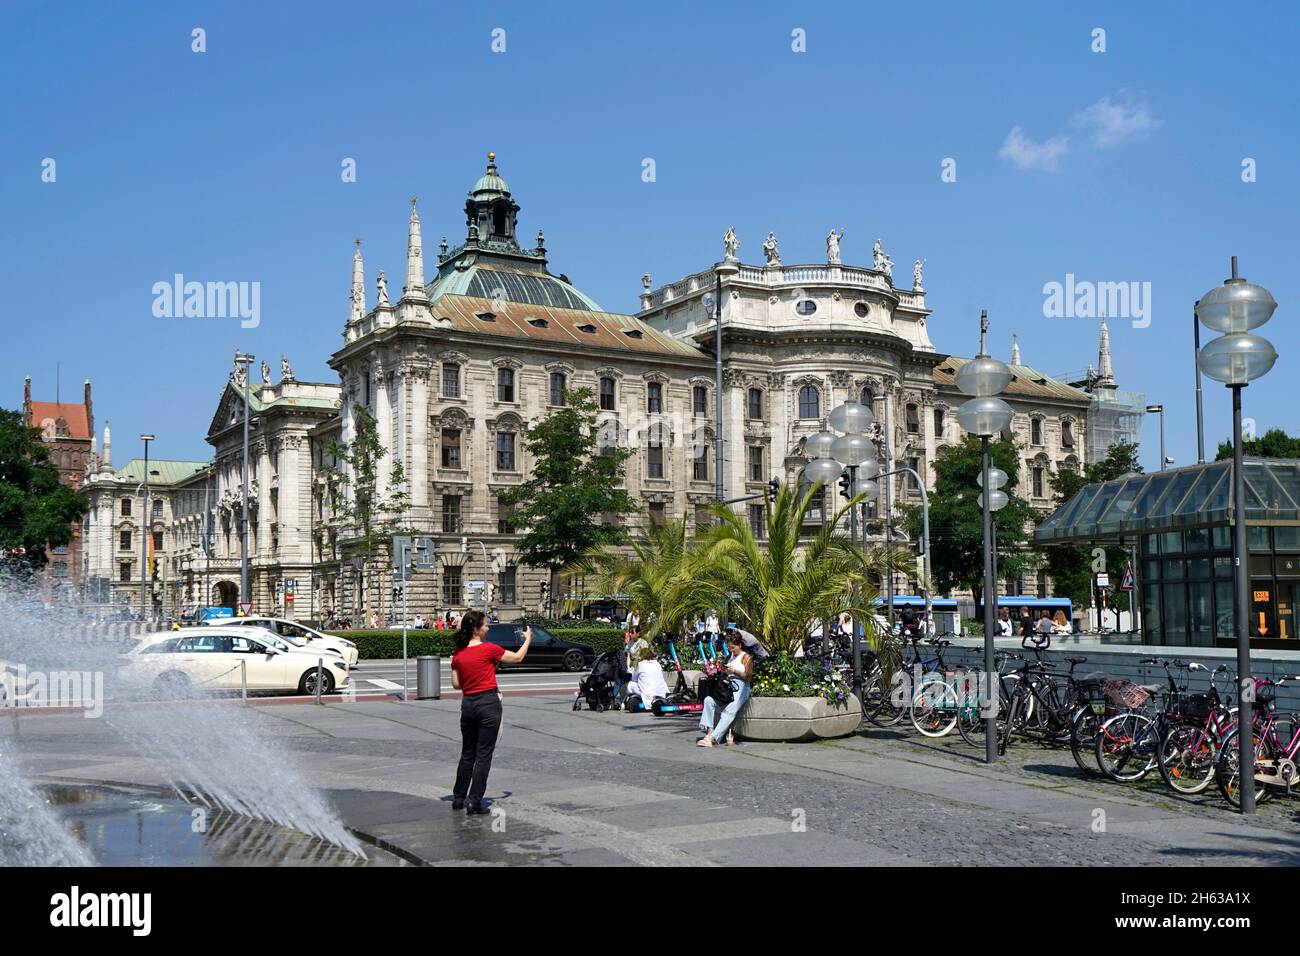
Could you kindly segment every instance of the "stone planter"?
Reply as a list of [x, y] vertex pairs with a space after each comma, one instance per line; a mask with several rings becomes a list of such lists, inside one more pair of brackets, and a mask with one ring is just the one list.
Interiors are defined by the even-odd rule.
[[[687, 685], [693, 693], [695, 692], [701, 679], [704, 675], [703, 671], [683, 669], [682, 674]], [[675, 686], [675, 675], [671, 673], [665, 673], [665, 679], [669, 682], [670, 689]]]
[[752, 696], [734, 724], [736, 738], [751, 741], [782, 742], [805, 742], [846, 736], [858, 728], [862, 719], [861, 707], [856, 697], [850, 696], [846, 704], [835, 706], [818, 697], [781, 698]]

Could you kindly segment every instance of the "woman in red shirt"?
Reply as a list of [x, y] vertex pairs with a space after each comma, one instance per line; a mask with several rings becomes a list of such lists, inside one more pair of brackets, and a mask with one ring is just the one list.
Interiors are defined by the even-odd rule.
[[468, 814], [487, 813], [483, 800], [496, 742], [502, 719], [502, 706], [496, 679], [497, 661], [513, 664], [523, 663], [531, 643], [531, 629], [526, 624], [521, 632], [523, 643], [518, 651], [507, 651], [499, 645], [484, 641], [489, 628], [482, 611], [468, 611], [461, 619], [451, 663], [453, 687], [462, 690], [461, 718], [462, 750], [453, 791], [453, 810], [465, 808]]

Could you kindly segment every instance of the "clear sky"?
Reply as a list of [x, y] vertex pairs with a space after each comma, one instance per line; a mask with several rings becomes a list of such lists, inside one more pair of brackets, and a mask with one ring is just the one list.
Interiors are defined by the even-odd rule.
[[[112, 420], [117, 464], [138, 453], [136, 434], [154, 432], [158, 457], [207, 459], [204, 435], [236, 345], [272, 363], [287, 353], [300, 380], [336, 381], [325, 360], [342, 342], [354, 237], [363, 237], [369, 301], [378, 268], [401, 290], [408, 196], [418, 196], [430, 258], [439, 237], [464, 238], [464, 198], [492, 148], [519, 204], [521, 239], [545, 229], [552, 266], [611, 311], [635, 311], [643, 271], [661, 285], [717, 261], [725, 227], [736, 226], [745, 262], [761, 261], [762, 236], [775, 230], [786, 263], [824, 261], [826, 231], [842, 227], [844, 261], [866, 264], [877, 236], [898, 264], [897, 283], [909, 284], [913, 259], [923, 258], [935, 347], [959, 355], [975, 351], [979, 309], [989, 309], [994, 351], [1008, 358], [1012, 331], [1019, 332], [1024, 361], [1052, 375], [1096, 362], [1097, 319], [1044, 316], [1045, 282], [1150, 282], [1149, 322], [1111, 319], [1118, 383], [1166, 404], [1169, 455], [1195, 461], [1191, 303], [1226, 277], [1230, 254], [1281, 303], [1265, 333], [1282, 355], [1272, 373], [1245, 392], [1246, 412], [1258, 425], [1299, 431], [1292, 389], [1300, 365], [1297, 171], [1300, 167], [1297, 8], [1292, 4], [1024, 4], [565, 3], [42, 3], [7, 0], [0, 7], [0, 79], [6, 92], [0, 129], [0, 278], [4, 291], [0, 405], [17, 408], [29, 373], [38, 399], [53, 399], [56, 362], [66, 401], [92, 378], [97, 421]], [[243, 330], [235, 318], [154, 318], [152, 285], [178, 273], [190, 280], [260, 282], [260, 326]], [[1230, 428], [1228, 391], [1205, 383], [1208, 453]], [[1155, 420], [1144, 429], [1144, 464], [1157, 467]], [[206, 30], [206, 52], [192, 52], [194, 28]], [[357, 182], [341, 181], [346, 158], [356, 160]], [[955, 159], [956, 181], [941, 181], [944, 159]], [[1105, 52], [1093, 52], [1093, 29], [1105, 29]], [[1256, 182], [1242, 182], [1244, 159], [1254, 159]], [[505, 52], [492, 51], [495, 29], [504, 30]], [[44, 160], [54, 159], [54, 182], [42, 181]]]

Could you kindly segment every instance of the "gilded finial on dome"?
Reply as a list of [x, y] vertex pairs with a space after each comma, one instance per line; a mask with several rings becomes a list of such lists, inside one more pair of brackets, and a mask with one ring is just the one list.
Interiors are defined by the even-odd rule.
[[496, 153], [490, 150], [487, 154], [488, 162], [494, 162]]

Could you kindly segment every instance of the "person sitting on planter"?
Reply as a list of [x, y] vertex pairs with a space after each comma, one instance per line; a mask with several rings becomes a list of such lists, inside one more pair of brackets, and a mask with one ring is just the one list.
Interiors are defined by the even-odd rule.
[[718, 704], [712, 696], [705, 699], [699, 727], [706, 735], [697, 742], [697, 746], [712, 747], [718, 740], [725, 740], [729, 746], [734, 744], [734, 736], [730, 732], [733, 722], [750, 697], [750, 682], [753, 671], [753, 659], [744, 649], [744, 642], [737, 632], [732, 631], [727, 636], [727, 643], [731, 656], [725, 668], [733, 691], [733, 699], [717, 716]]

